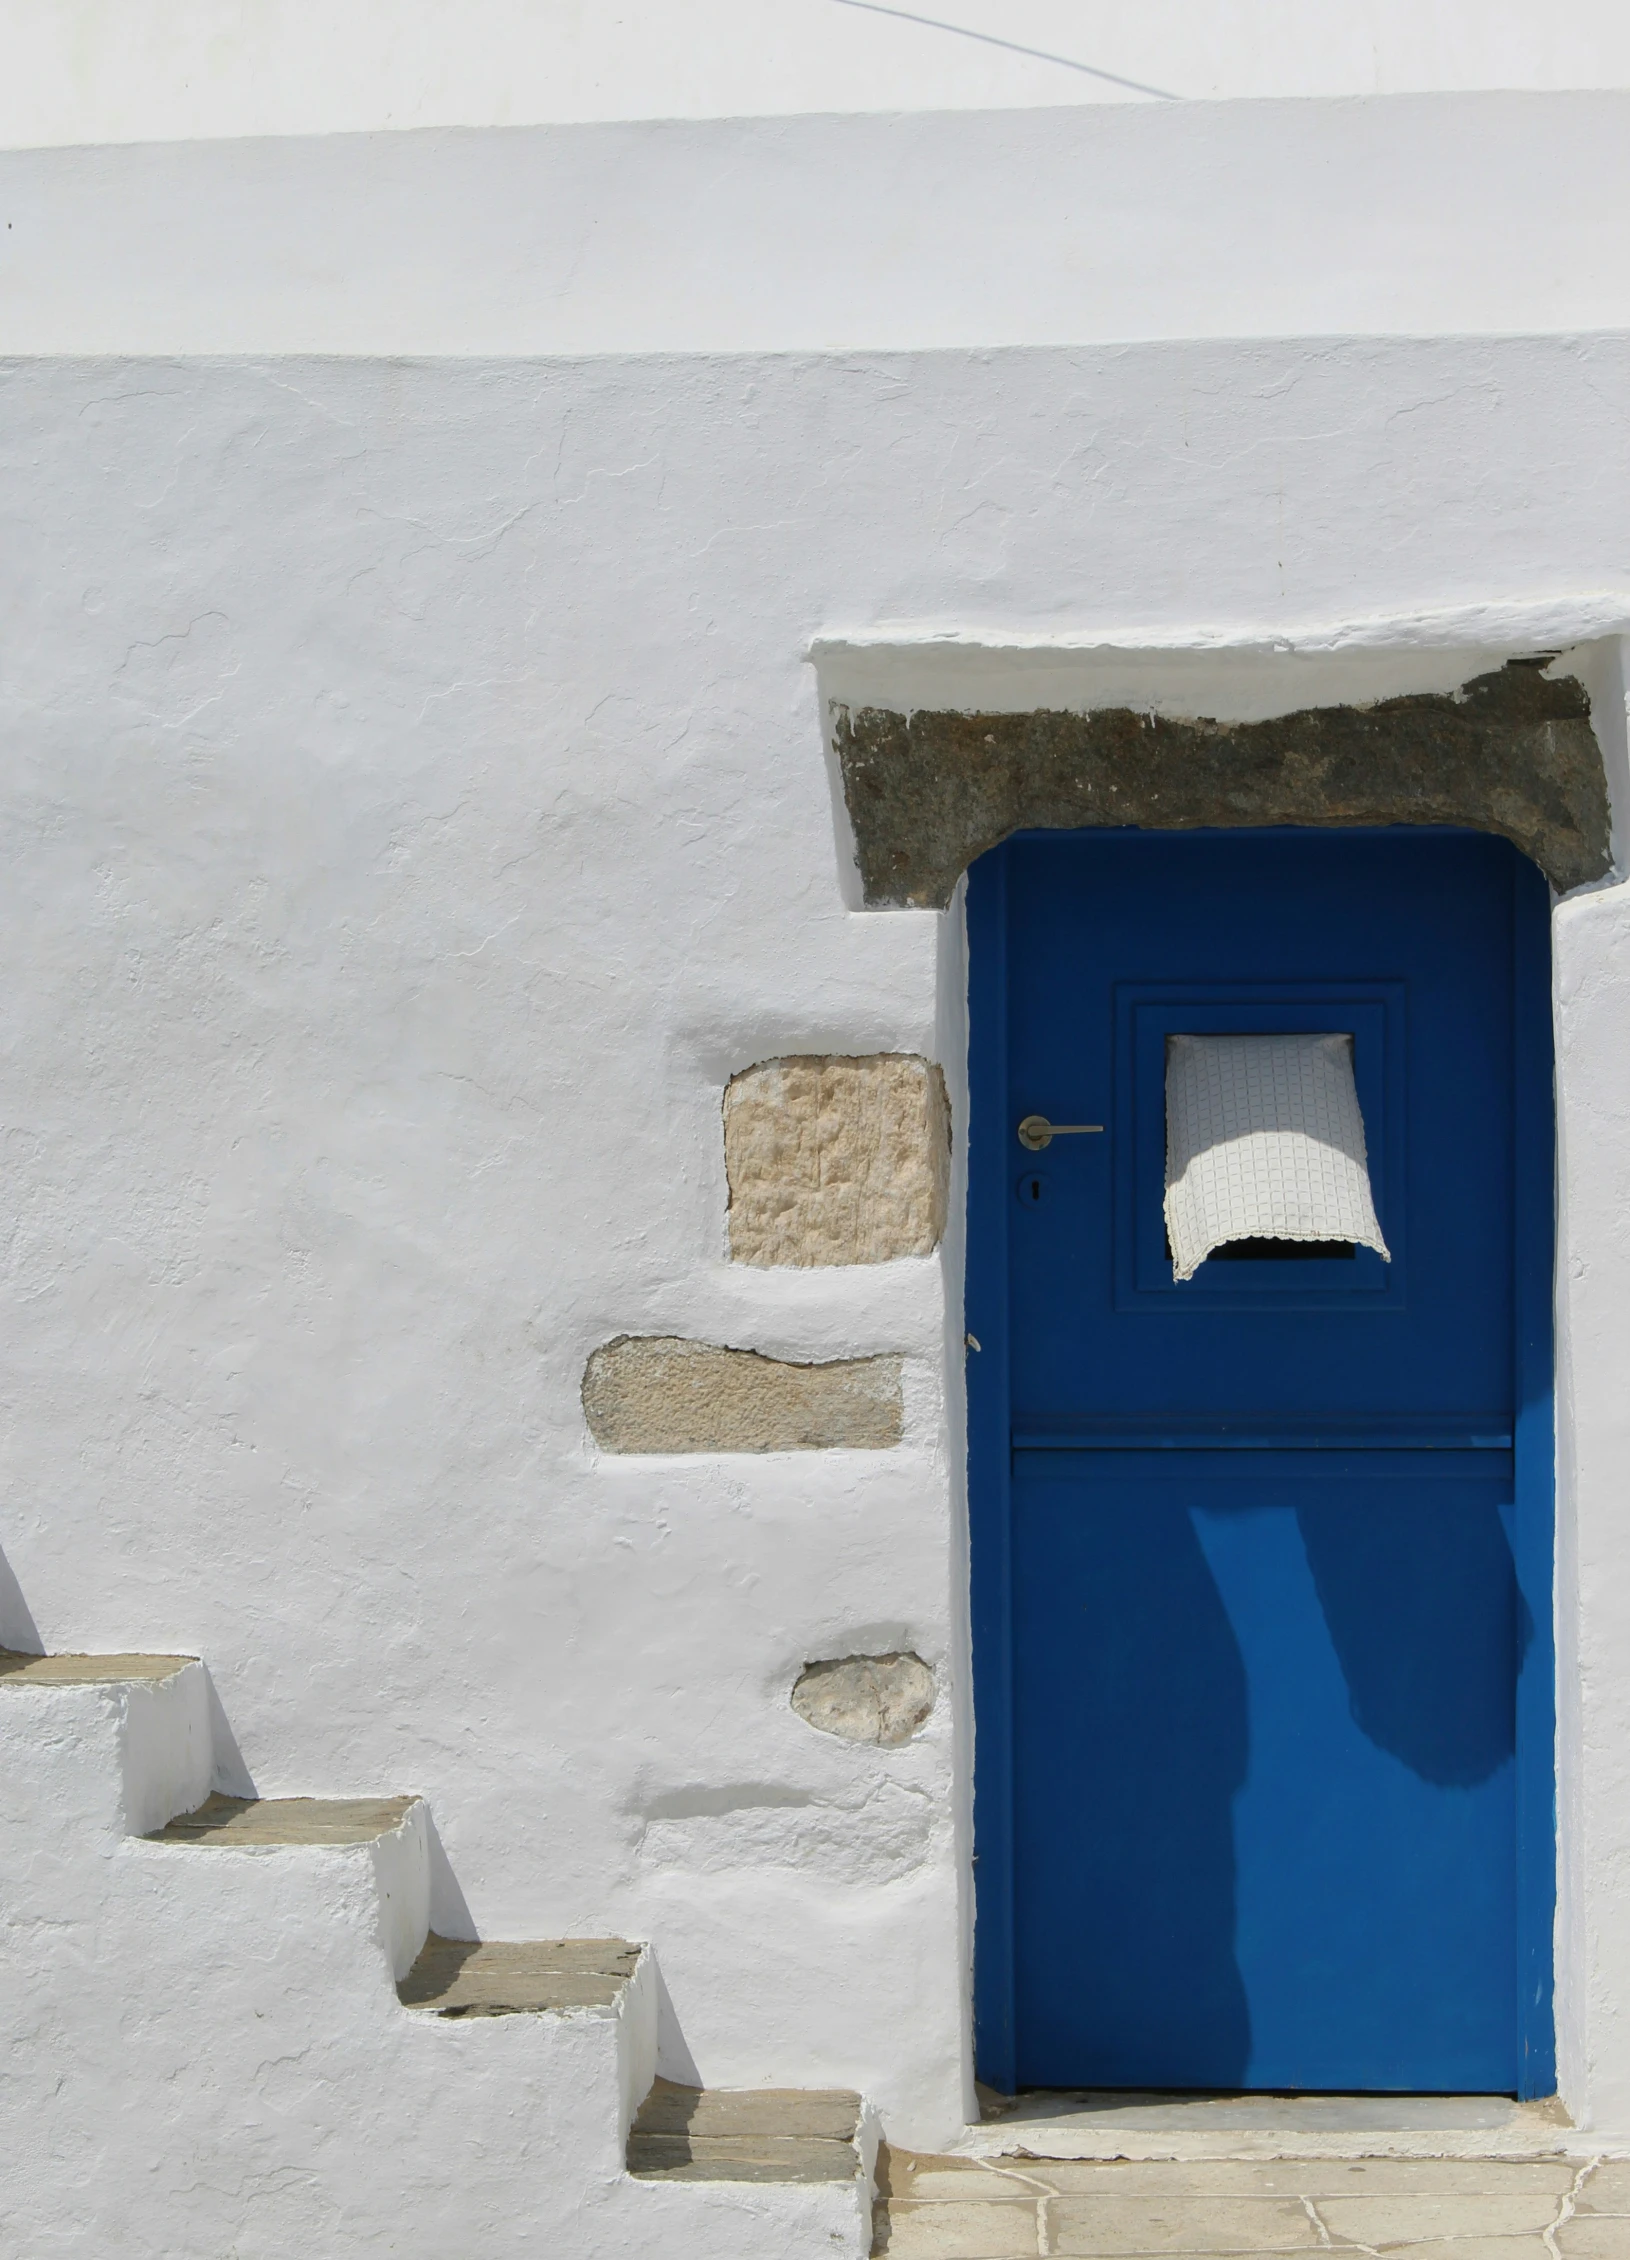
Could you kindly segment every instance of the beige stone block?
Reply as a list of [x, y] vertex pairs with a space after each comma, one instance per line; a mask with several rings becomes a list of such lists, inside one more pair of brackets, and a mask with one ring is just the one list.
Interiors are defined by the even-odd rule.
[[811, 1726], [845, 1740], [894, 1747], [909, 1740], [930, 1718], [935, 1700], [935, 1677], [929, 1666], [913, 1653], [890, 1653], [813, 1662], [805, 1666], [791, 1693], [792, 1708]]
[[1048, 2203], [1050, 2250], [1056, 2254], [1094, 2260], [1126, 2260], [1143, 2255], [1262, 2255], [1327, 2250], [1306, 2210], [1298, 2199], [1197, 2199], [1133, 2194], [1122, 2196], [1061, 2197]]
[[1040, 2251], [1037, 2209], [1035, 2201], [917, 2203], [896, 2198], [876, 2207], [873, 2253], [887, 2255], [889, 2260], [1032, 2260]]
[[881, 1356], [805, 1365], [679, 1338], [622, 1336], [598, 1348], [587, 1361], [582, 1396], [589, 1429], [602, 1450], [618, 1453], [717, 1453], [823, 1449], [886, 1449], [900, 1444], [904, 1424], [900, 1358]]
[[871, 1264], [932, 1252], [944, 1232], [950, 1172], [950, 1114], [941, 1068], [916, 1055], [880, 1054], [868, 1056], [795, 1056], [763, 1062], [732, 1078], [724, 1097], [724, 1126], [730, 1254], [735, 1261], [766, 1267]]
[[1556, 2219], [1560, 2200], [1545, 2191], [1505, 2194], [1404, 2195], [1330, 2198], [1318, 2205], [1319, 2214], [1334, 2237], [1362, 2245], [1394, 2245], [1408, 2240], [1423, 2242], [1438, 2239], [1538, 2235]]

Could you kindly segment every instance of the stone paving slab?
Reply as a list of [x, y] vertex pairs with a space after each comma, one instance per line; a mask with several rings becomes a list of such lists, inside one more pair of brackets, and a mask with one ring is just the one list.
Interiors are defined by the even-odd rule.
[[1075, 2256], [1178, 2255], [1250, 2253], [1256, 2255], [1308, 2253], [1328, 2248], [1307, 2208], [1294, 2196], [1194, 2200], [1129, 2191], [1123, 2194], [1053, 2199], [1047, 2206], [1044, 2227], [1050, 2252]]
[[879, 2160], [874, 2252], [891, 2260], [1276, 2260], [1279, 2254], [1325, 2253], [1384, 2256], [1384, 2260], [1630, 2260], [1630, 2162], [1396, 2157], [1115, 2161], [921, 2156], [884, 2149]]
[[1040, 2253], [1038, 2207], [1034, 2200], [949, 2201], [929, 2203], [895, 2199], [880, 2202], [875, 2210], [873, 2253], [894, 2260], [1015, 2260], [1015, 2256]]
[[1576, 2208], [1579, 2213], [1630, 2216], [1630, 2160], [1605, 2160], [1594, 2168], [1579, 2192]]
[[1543, 2190], [1494, 2194], [1463, 2192], [1452, 2195], [1381, 2196], [1328, 2198], [1317, 2202], [1316, 2211], [1333, 2238], [1359, 2245], [1384, 2245], [1447, 2238], [1540, 2235], [1556, 2222], [1559, 2208], [1555, 2196]]
[[[1556, 2232], [1556, 2243], [1563, 2260], [1626, 2260], [1630, 2253], [1630, 2218], [1598, 2215], [1576, 2216]], [[1457, 2251], [1452, 2260], [1462, 2260]]]

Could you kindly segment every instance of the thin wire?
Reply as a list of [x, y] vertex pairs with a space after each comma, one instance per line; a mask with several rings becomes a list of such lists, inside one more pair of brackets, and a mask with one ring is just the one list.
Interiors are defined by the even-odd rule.
[[933, 28], [994, 46], [1019, 55], [1071, 69], [1133, 91], [1163, 100], [1176, 101], [1184, 99], [1175, 93], [1047, 51], [1040, 50], [991, 34], [887, 5], [880, 0], [835, 0], [837, 4], [887, 16], [928, 28]]

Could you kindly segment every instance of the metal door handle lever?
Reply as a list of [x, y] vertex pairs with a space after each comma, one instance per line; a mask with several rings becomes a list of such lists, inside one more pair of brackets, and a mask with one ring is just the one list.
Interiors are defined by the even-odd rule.
[[1102, 1133], [1104, 1125], [1091, 1123], [1072, 1125], [1051, 1123], [1045, 1115], [1033, 1114], [1025, 1117], [1017, 1126], [1017, 1138], [1028, 1151], [1044, 1150], [1055, 1136]]

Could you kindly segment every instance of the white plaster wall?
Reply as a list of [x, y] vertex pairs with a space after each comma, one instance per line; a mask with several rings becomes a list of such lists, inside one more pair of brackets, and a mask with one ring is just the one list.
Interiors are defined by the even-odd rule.
[[1615, 794], [1616, 873], [1610, 883], [1563, 901], [1554, 918], [1559, 1150], [1558, 1318], [1559, 1516], [1557, 1560], [1559, 1901], [1557, 1936], [1559, 2082], [1584, 2125], [1630, 2129], [1630, 1964], [1624, 1910], [1630, 1883], [1630, 1554], [1626, 1515], [1630, 1425], [1624, 1379], [1630, 1295], [1630, 916], [1623, 879], [1627, 814], [1626, 638], [1596, 646], [1582, 667]]
[[[956, 1020], [956, 937], [935, 916], [845, 907], [807, 645], [824, 632], [923, 620], [1115, 636], [1132, 616], [1178, 639], [1489, 601], [1536, 607], [1623, 577], [1630, 341], [1603, 338], [1164, 345], [1104, 350], [465, 363], [17, 362], [0, 393], [6, 524], [0, 551], [0, 1055], [5, 1061], [5, 1556], [47, 1646], [172, 1648], [206, 1655], [241, 1755], [222, 1774], [272, 1792], [422, 1791], [445, 1849], [433, 1919], [495, 1935], [617, 1931], [659, 1942], [668, 2068], [716, 2080], [853, 2082], [878, 2098], [895, 2140], [943, 2142], [964, 2108], [966, 1648], [952, 1294], [939, 1261], [785, 1276], [725, 1264], [718, 1094], [731, 1071], [779, 1051], [941, 1047]], [[1612, 891], [1573, 911], [1596, 956], [1562, 1023], [1595, 1157], [1571, 1190], [1570, 1235], [1596, 1269], [1571, 1330], [1589, 1719], [1575, 1789], [1597, 1926], [1581, 2012], [1596, 2089], [1630, 2122], [1630, 2003], [1611, 1945], [1627, 1680], [1614, 1611], [1623, 1315], [1625, 912]], [[618, 1330], [687, 1332], [797, 1357], [902, 1349], [908, 1356], [908, 1442], [899, 1453], [602, 1461], [586, 1445], [577, 1392], [587, 1351]], [[922, 1740], [882, 1753], [819, 1738], [786, 1705], [805, 1659], [871, 1646], [915, 1645], [951, 1682]]]
[[1145, 0], [1133, 9], [1105, 0], [929, 0], [899, 8], [882, 0], [601, 0], [245, 0], [7, 0], [0, 8], [0, 146], [243, 135], [827, 111], [939, 109], [1509, 88], [1540, 89], [1630, 85], [1630, 22], [1611, 0], [1383, 0]]

